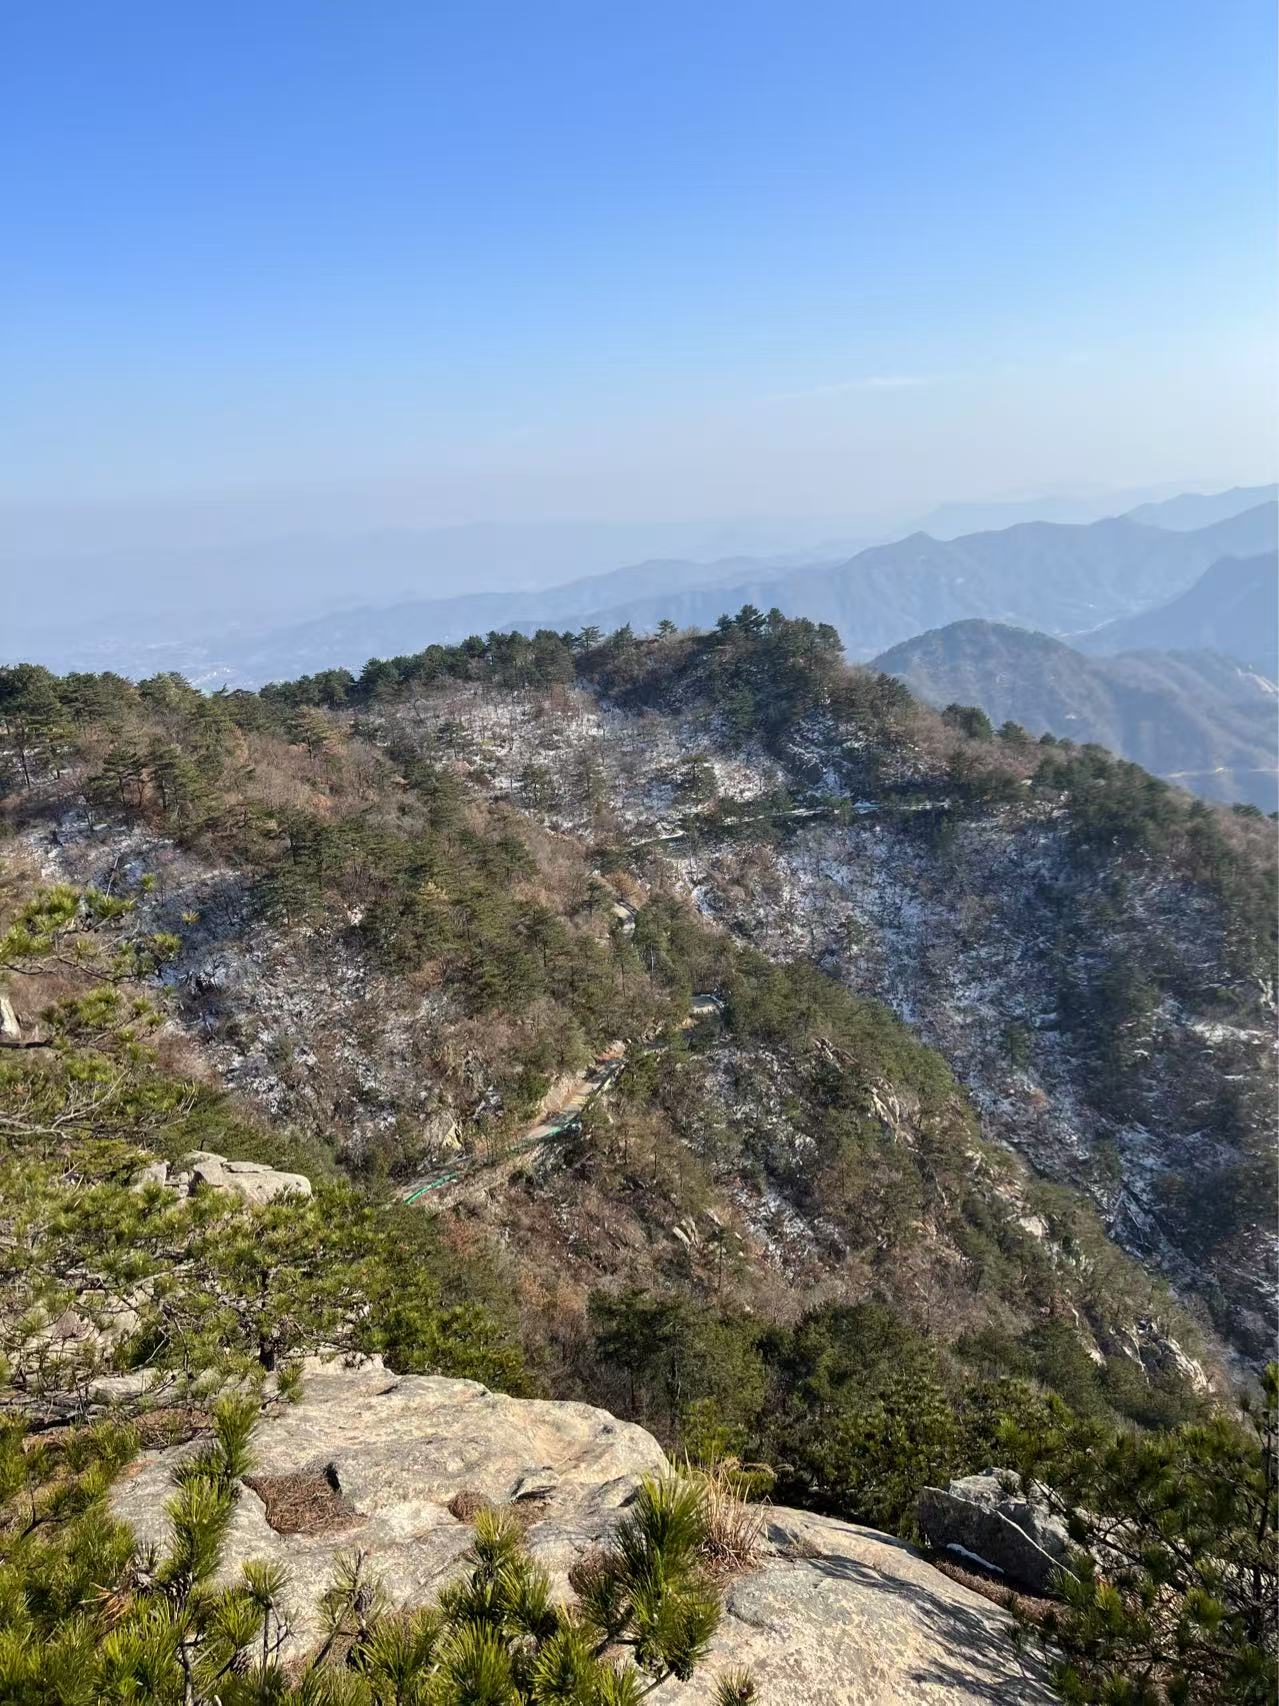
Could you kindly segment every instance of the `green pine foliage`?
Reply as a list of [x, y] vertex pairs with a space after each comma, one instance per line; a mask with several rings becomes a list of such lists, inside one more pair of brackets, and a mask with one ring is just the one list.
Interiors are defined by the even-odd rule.
[[[376, 979], [424, 991], [447, 1018], [424, 1078], [461, 1115], [478, 1154], [526, 1126], [550, 1082], [619, 1037], [631, 1046], [616, 1091], [558, 1151], [563, 1180], [615, 1212], [630, 1242], [582, 1238], [591, 1271], [562, 1326], [528, 1303], [549, 1277], [490, 1260], [482, 1229], [388, 1201], [423, 1162], [406, 1120], [339, 1164], [339, 1128], [268, 1132], [164, 1052], [156, 974], [180, 951], [176, 913], [150, 904], [156, 875], [113, 871], [105, 890], [5, 885], [0, 964], [5, 990], [39, 992], [36, 1035], [0, 1057], [0, 1380], [5, 1412], [68, 1430], [0, 1435], [0, 1703], [42, 1700], [631, 1702], [660, 1675], [687, 1676], [716, 1622], [695, 1493], [675, 1482], [645, 1489], [611, 1551], [580, 1570], [581, 1614], [559, 1611], [509, 1528], [482, 1520], [469, 1579], [424, 1611], [392, 1611], [367, 1559], [346, 1564], [326, 1597], [327, 1636], [303, 1682], [280, 1671], [289, 1586], [264, 1565], [222, 1585], [216, 1567], [258, 1405], [288, 1397], [308, 1353], [377, 1352], [397, 1371], [456, 1373], [514, 1392], [552, 1390], [607, 1403], [705, 1463], [737, 1458], [784, 1499], [911, 1535], [919, 1488], [1002, 1460], [1049, 1484], [1090, 1554], [1040, 1633], [1065, 1699], [1155, 1706], [1261, 1700], [1273, 1692], [1274, 1409], [1250, 1432], [1168, 1375], [1098, 1351], [1115, 1326], [1152, 1318], [1195, 1343], [1167, 1296], [1118, 1253], [1077, 1196], [1027, 1182], [979, 1139], [975, 1112], [942, 1060], [883, 1009], [803, 964], [780, 966], [734, 944], [655, 883], [643, 904], [620, 873], [643, 864], [622, 838], [591, 749], [560, 770], [521, 758], [504, 782], [533, 814], [584, 805], [600, 844], [587, 856], [481, 792], [494, 763], [481, 738], [428, 708], [434, 690], [514, 692], [538, 711], [579, 680], [628, 710], [675, 709], [698, 726], [705, 752], [755, 743], [783, 759], [794, 788], [751, 804], [720, 801], [705, 757], [675, 779], [695, 835], [747, 844], [787, 833], [778, 821], [800, 801], [839, 823], [862, 796], [934, 858], [942, 881], [962, 825], [983, 820], [1054, 840], [1037, 897], [1058, 969], [1060, 1034], [1092, 1062], [1088, 1094], [1119, 1123], [1151, 1122], [1148, 1061], [1161, 1004], [1195, 998], [1198, 973], [1141, 919], [1152, 872], [1213, 922], [1227, 1022], [1240, 985], [1267, 968], [1274, 867], [1265, 825], [1205, 808], [1096, 748], [1041, 742], [959, 705], [935, 717], [889, 678], [845, 667], [832, 629], [747, 607], [709, 633], [493, 635], [248, 692], [201, 695], [183, 681], [0, 668], [0, 784], [18, 821], [47, 806], [82, 811], [88, 836], [122, 823], [248, 876], [259, 919], [277, 939], [342, 953]], [[151, 1559], [105, 1513], [106, 1487], [137, 1444], [127, 1416], [83, 1426], [101, 1377], [147, 1371], [150, 1402], [216, 1412], [216, 1429], [175, 1488], [173, 1543]], [[1203, 1133], [1236, 1155], [1203, 1202], [1165, 1183], [1158, 1212], [1204, 1262], [1235, 1246], [1273, 1179], [1240, 1075], [1220, 1074], [1202, 1101]], [[722, 1209], [739, 1183], [801, 1211], [851, 1304], [778, 1305]], [[263, 1205], [138, 1182], [142, 1168], [204, 1149], [298, 1168], [315, 1194]], [[529, 1224], [556, 1221], [554, 1194], [518, 1176], [511, 1190]], [[1034, 1065], [1039, 1035], [1011, 1022], [1004, 1040], [1011, 1067]], [[723, 1001], [713, 1023], [684, 1028], [694, 991]], [[719, 1706], [751, 1700], [749, 1678], [726, 1678]], [[611, 916], [620, 885], [634, 916]]]
[[[185, 1402], [229, 1383], [258, 1383], [309, 1354], [343, 1349], [378, 1353], [404, 1371], [448, 1373], [522, 1391], [527, 1377], [514, 1333], [480, 1298], [486, 1288], [450, 1271], [433, 1229], [419, 1217], [381, 1207], [348, 1181], [319, 1175], [312, 1197], [287, 1196], [258, 1206], [209, 1189], [183, 1197], [161, 1182], [142, 1183], [147, 1165], [212, 1147], [242, 1159], [313, 1162], [253, 1130], [216, 1091], [166, 1073], [147, 1038], [159, 1018], [153, 1006], [113, 985], [96, 985], [50, 1010], [51, 1047], [0, 1058], [0, 1373], [10, 1401], [33, 1413], [82, 1414], [94, 1383], [105, 1374], [147, 1369], [153, 1397]], [[55, 896], [18, 926], [21, 948], [56, 934], [73, 909]]]
[[1266, 1706], [1279, 1692], [1279, 1366], [1268, 1366], [1259, 1403], [1240, 1419], [1223, 1413], [1164, 1432], [1136, 1434], [1077, 1422], [1058, 1404], [1030, 1425], [1006, 1426], [1003, 1443], [1027, 1485], [1034, 1481], [1064, 1518], [1078, 1550], [1062, 1583], [1062, 1599], [1040, 1620], [1024, 1619], [1023, 1636], [1042, 1650], [1063, 1699], [1079, 1706]]
[[150, 1396], [188, 1403], [227, 1383], [258, 1382], [307, 1355], [343, 1350], [377, 1352], [402, 1371], [444, 1373], [520, 1391], [524, 1384], [523, 1362], [507, 1328], [478, 1302], [448, 1300], [431, 1270], [412, 1261], [414, 1241], [394, 1217], [389, 1223], [350, 1185], [322, 1182], [310, 1199], [284, 1197], [259, 1206], [213, 1190], [178, 1199], [163, 1184], [134, 1187], [127, 1178], [150, 1158], [119, 1144], [109, 1162], [120, 1170], [111, 1177], [77, 1178], [55, 1157], [21, 1154], [0, 1160], [0, 1217], [6, 1233], [0, 1263], [0, 1365], [12, 1400], [37, 1413], [80, 1414], [103, 1375], [145, 1369]]
[[780, 1500], [912, 1536], [919, 1491], [1000, 1460], [1002, 1431], [1010, 1422], [1031, 1430], [1058, 1413], [1103, 1431], [1162, 1430], [1202, 1419], [1206, 1406], [1181, 1382], [1152, 1383], [1124, 1357], [1093, 1363], [1065, 1327], [1031, 1327], [1015, 1339], [989, 1328], [945, 1348], [883, 1303], [825, 1304], [809, 1310], [791, 1325], [765, 1325], [724, 1308], [697, 1307], [678, 1293], [657, 1295], [633, 1287], [617, 1294], [596, 1293], [589, 1304], [595, 1359], [605, 1374], [609, 1405], [638, 1419], [702, 1463], [730, 1456], [769, 1465], [769, 1485]]
[[[64, 1431], [53, 1440], [28, 1440], [11, 1424], [0, 1435], [0, 1701], [9, 1706], [359, 1706], [633, 1706], [666, 1675], [687, 1680], [706, 1651], [720, 1616], [720, 1598], [706, 1570], [708, 1525], [701, 1483], [673, 1478], [644, 1482], [614, 1541], [579, 1564], [579, 1602], [570, 1610], [552, 1599], [549, 1578], [526, 1554], [520, 1528], [501, 1512], [479, 1512], [468, 1574], [422, 1608], [395, 1606], [366, 1554], [344, 1555], [318, 1607], [324, 1635], [308, 1652], [290, 1646], [297, 1618], [286, 1567], [250, 1560], [228, 1579], [221, 1566], [227, 1533], [251, 1458], [257, 1401], [230, 1396], [216, 1403], [204, 1441], [178, 1465], [167, 1510], [169, 1536], [163, 1548], [140, 1547], [126, 1526], [111, 1517], [107, 1501], [112, 1481], [137, 1449], [137, 1434], [110, 1422]], [[724, 1706], [751, 1699], [750, 1679], [735, 1672], [717, 1693]]]
[[59, 884], [40, 890], [17, 910], [0, 940], [0, 971], [23, 976], [48, 966], [115, 983], [147, 977], [178, 951], [179, 941], [171, 932], [144, 933], [129, 927], [136, 903], [131, 899]]

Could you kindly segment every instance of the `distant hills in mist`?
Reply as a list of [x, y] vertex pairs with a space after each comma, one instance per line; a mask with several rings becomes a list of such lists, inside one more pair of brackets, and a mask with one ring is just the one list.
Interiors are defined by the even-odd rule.
[[1081, 638], [1085, 650], [1106, 652], [1143, 649], [1178, 649], [1204, 647], [1233, 656], [1271, 677], [1279, 676], [1279, 587], [1274, 554], [1264, 553], [1242, 559], [1230, 556], [1212, 566], [1184, 592], [1160, 606], [1111, 622]]
[[[921, 634], [876, 657], [874, 666], [899, 678], [924, 700], [942, 707], [951, 703], [978, 704], [996, 724], [1018, 722], [1033, 736], [1049, 733], [1081, 743], [1093, 742], [1211, 799], [1251, 803], [1268, 812], [1279, 807], [1276, 743], [1279, 692], [1273, 680], [1218, 652], [1200, 649], [1131, 651], [1112, 656], [1088, 656], [1050, 635], [972, 619]], [[1273, 588], [1279, 559], [1266, 559]]]
[[[43, 639], [28, 621], [0, 637], [0, 655], [30, 657], [56, 668], [109, 668], [134, 676], [174, 667], [201, 685], [252, 685], [405, 653], [495, 629], [654, 628], [662, 619], [701, 628], [747, 603], [829, 623], [839, 631], [848, 656], [899, 674], [925, 698], [981, 704], [995, 720], [1100, 743], [1210, 795], [1273, 806], [1275, 759], [1276, 596], [1279, 507], [1274, 486], [1142, 501], [1127, 514], [1083, 520], [1022, 518], [1023, 505], [950, 505], [930, 516], [930, 530], [859, 547], [847, 537], [800, 544], [792, 523], [630, 531], [624, 528], [450, 529], [431, 535], [431, 547], [452, 585], [488, 587], [444, 597], [379, 600], [389, 571], [411, 582], [423, 535], [386, 535], [369, 574], [351, 570], [348, 545], [277, 542], [287, 559], [281, 584], [294, 583], [310, 559], [310, 613], [287, 621], [247, 615], [262, 605], [250, 582], [266, 570], [249, 553], [220, 588], [217, 606], [173, 630], [156, 561], [115, 577], [94, 595], [124, 609], [140, 597], [143, 607], [122, 623], [103, 616], [76, 630], [76, 600], [43, 601]], [[563, 573], [642, 537], [679, 543], [685, 549], [592, 574]], [[169, 559], [172, 575], [211, 578], [226, 546]], [[780, 546], [769, 554], [731, 549], [706, 561], [683, 553], [691, 547], [716, 548], [748, 536]], [[1089, 514], [1089, 500], [1051, 500], [1037, 507], [1055, 514]], [[243, 588], [244, 619], [225, 620], [226, 595]], [[967, 517], [1006, 523], [951, 534]], [[363, 587], [367, 598], [356, 605], [339, 598]]]
[[[1210, 495], [1091, 494], [1015, 502], [947, 504], [896, 530], [868, 516], [744, 518], [656, 523], [482, 523], [451, 527], [384, 526], [340, 533], [331, 506], [317, 501], [311, 525], [268, 505], [172, 507], [151, 518], [124, 505], [71, 517], [35, 508], [0, 510], [0, 573], [9, 591], [0, 628], [0, 658], [35, 657], [55, 667], [178, 667], [214, 679], [247, 679], [316, 661], [358, 664], [364, 656], [495, 626], [561, 623], [650, 599], [688, 598], [683, 620], [701, 620], [712, 604], [695, 595], [719, 587], [760, 586], [804, 570], [840, 572], [869, 546], [893, 549], [912, 534], [952, 547], [963, 538], [1043, 521], [1077, 529], [1133, 507], [1139, 525], [1194, 531], [1273, 499], [1275, 488], [1257, 487]], [[861, 656], [942, 619], [941, 611], [907, 608], [901, 633], [849, 637], [849, 649]], [[831, 587], [818, 578], [793, 590], [832, 605]], [[1106, 609], [1116, 617], [1140, 607], [1139, 601]], [[669, 613], [636, 611], [639, 624]], [[998, 615], [1000, 611], [973, 608], [952, 613]]]

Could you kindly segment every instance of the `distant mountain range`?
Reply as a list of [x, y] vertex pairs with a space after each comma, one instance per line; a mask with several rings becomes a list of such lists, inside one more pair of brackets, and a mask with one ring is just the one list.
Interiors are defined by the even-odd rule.
[[1110, 623], [1080, 638], [1082, 648], [1091, 651], [1112, 652], [1150, 648], [1169, 649], [1204, 647], [1228, 654], [1273, 678], [1279, 677], [1279, 560], [1272, 551], [1241, 559], [1233, 556], [1215, 564], [1179, 596], [1162, 605]]
[[1152, 525], [1174, 531], [1190, 531], [1202, 528], [1265, 503], [1274, 504], [1279, 498], [1279, 486], [1270, 485], [1245, 488], [1236, 487], [1224, 492], [1212, 494], [1184, 493], [1158, 501], [1145, 502], [1126, 512], [1130, 519], [1144, 525]]
[[[737, 580], [720, 572], [714, 582], [654, 593], [644, 586], [641, 570], [631, 571], [632, 596], [614, 604], [600, 601], [600, 582], [577, 583], [583, 617], [609, 629], [626, 622], [647, 631], [665, 616], [681, 626], [705, 627], [723, 611], [749, 603], [829, 623], [839, 631], [849, 657], [861, 660], [928, 628], [975, 616], [1062, 634], [1100, 626], [1176, 596], [1221, 557], [1273, 550], [1279, 537], [1279, 507], [1264, 503], [1192, 532], [1170, 531], [1115, 517], [1083, 526], [1035, 522], [940, 542], [923, 533], [866, 549], [847, 561], [780, 573], [768, 564]], [[527, 630], [546, 621], [541, 606], [508, 623]], [[604, 577], [610, 591], [628, 576]]]
[[[902, 680], [919, 696], [940, 706], [955, 702], [980, 705], [996, 725], [1010, 719], [1036, 736], [1047, 732], [1079, 742], [1095, 742], [1208, 798], [1252, 803], [1268, 812], [1279, 808], [1279, 781], [1276, 736], [1279, 694], [1274, 682], [1215, 652], [1201, 650], [1125, 652], [1113, 657], [1089, 657], [1049, 635], [972, 619], [923, 633], [875, 658], [874, 666]], [[1273, 593], [1276, 559], [1267, 559]]]
[[1007, 528], [1024, 522], [1039, 521], [1067, 524], [1085, 524], [1122, 514], [1139, 523], [1177, 531], [1198, 529], [1261, 504], [1279, 499], [1279, 486], [1271, 484], [1205, 494], [1186, 492], [1154, 497], [1150, 492], [1071, 494], [1043, 497], [1030, 501], [948, 503], [935, 508], [919, 524], [919, 529], [940, 540], [974, 533]]
[[799, 567], [783, 560], [731, 557], [705, 565], [680, 559], [650, 561], [535, 593], [482, 593], [339, 612], [258, 635], [228, 635], [208, 641], [206, 655], [232, 678], [251, 683], [343, 665], [358, 668], [366, 657], [395, 655], [497, 628], [577, 628], [587, 623], [609, 629], [629, 623], [638, 631], [651, 631], [664, 617], [689, 628], [711, 626], [721, 613], [749, 603], [830, 623], [839, 630], [849, 657], [863, 660], [928, 628], [975, 617], [1062, 634], [1096, 628], [1162, 603], [1185, 591], [1211, 564], [1228, 555], [1248, 555], [1275, 548], [1279, 507], [1266, 501], [1192, 531], [1167, 530], [1117, 517], [1082, 525], [1033, 522], [942, 542], [922, 533], [864, 550], [845, 560]]
[[[850, 658], [861, 661], [928, 629], [974, 618], [1067, 636], [1096, 635], [1071, 643], [1111, 651], [1137, 642], [1113, 638], [1117, 625], [1179, 599], [1214, 564], [1227, 557], [1248, 558], [1275, 548], [1279, 534], [1273, 488], [1250, 488], [1209, 495], [1187, 494], [1144, 504], [1134, 514], [1081, 523], [1034, 520], [943, 539], [921, 532], [854, 551], [835, 542], [763, 556], [735, 553], [700, 562], [685, 556], [652, 557], [610, 572], [570, 578], [558, 584], [379, 603], [377, 574], [348, 576], [347, 585], [368, 585], [368, 602], [277, 625], [248, 617], [238, 623], [186, 620], [176, 631], [162, 620], [46, 641], [18, 653], [63, 668], [111, 668], [135, 675], [176, 667], [204, 687], [226, 682], [250, 686], [340, 665], [356, 669], [370, 656], [393, 656], [495, 629], [653, 628], [663, 619], [699, 628], [747, 602], [836, 626]], [[463, 529], [444, 541], [458, 564], [475, 565], [484, 537], [495, 550], [497, 533]], [[546, 547], [558, 543], [566, 566], [580, 559], [584, 540], [550, 531], [539, 547], [536, 574], [547, 573]], [[316, 590], [337, 586], [336, 563], [326, 554], [317, 569]], [[479, 569], [455, 577], [463, 585], [480, 582]], [[971, 513], [996, 513], [1001, 506], [971, 506]], [[1202, 644], [1201, 639], [1178, 637], [1176, 646]], [[409, 539], [395, 542], [408, 561]]]
[[140, 540], [102, 515], [94, 542], [69, 543], [54, 528], [34, 526], [0, 506], [0, 581], [15, 594], [6, 603], [0, 635], [0, 662], [21, 654], [67, 667], [99, 646], [133, 642], [160, 648], [189, 645], [195, 636], [244, 638], [338, 612], [451, 599], [461, 590], [484, 591], [499, 608], [589, 574], [650, 558], [694, 559], [701, 563], [735, 557], [792, 564], [850, 555], [872, 540], [892, 536], [857, 518], [729, 518], [679, 523], [479, 523], [450, 527], [376, 527], [330, 533], [297, 527], [227, 536], [213, 522], [175, 543]]

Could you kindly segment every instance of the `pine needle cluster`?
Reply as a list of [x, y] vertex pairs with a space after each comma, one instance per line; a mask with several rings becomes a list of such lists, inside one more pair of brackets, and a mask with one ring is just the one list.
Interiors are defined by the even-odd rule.
[[[577, 1606], [556, 1604], [547, 1574], [527, 1555], [521, 1528], [502, 1512], [480, 1511], [467, 1576], [445, 1588], [431, 1607], [394, 1607], [367, 1554], [341, 1557], [319, 1607], [325, 1635], [313, 1650], [299, 1658], [287, 1572], [276, 1561], [247, 1561], [233, 1576], [224, 1567], [224, 1546], [250, 1455], [257, 1403], [241, 1396], [218, 1403], [206, 1443], [182, 1459], [175, 1473], [164, 1548], [144, 1547], [107, 1510], [109, 1484], [137, 1446], [137, 1434], [109, 1422], [65, 1433], [56, 1445], [26, 1442], [16, 1427], [0, 1436], [0, 1492], [4, 1497], [0, 1581], [0, 1702], [10, 1706], [441, 1706], [636, 1706], [650, 1687], [668, 1675], [687, 1680], [708, 1649], [721, 1605], [702, 1562], [708, 1536], [704, 1494], [697, 1482], [674, 1478], [644, 1482], [612, 1545], [592, 1556], [579, 1573]], [[716, 1690], [720, 1706], [744, 1706], [755, 1697], [749, 1677], [731, 1672]]]

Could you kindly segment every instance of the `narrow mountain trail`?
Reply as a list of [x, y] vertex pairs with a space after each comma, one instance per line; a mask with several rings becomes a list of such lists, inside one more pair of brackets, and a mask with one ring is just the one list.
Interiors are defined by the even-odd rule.
[[[746, 826], [759, 822], [781, 823], [818, 818], [827, 818], [835, 815], [833, 807], [826, 805], [815, 805], [723, 818], [716, 827], [724, 830]], [[694, 814], [673, 828], [663, 828], [655, 834], [628, 843], [629, 851], [635, 851], [662, 844], [687, 840], [692, 832], [700, 826], [700, 814]]]
[[494, 1182], [493, 1170], [561, 1137], [576, 1126], [588, 1105], [612, 1088], [624, 1067], [628, 1052], [626, 1044], [619, 1040], [610, 1043], [585, 1070], [570, 1079], [554, 1110], [546, 1112], [522, 1132], [490, 1149], [479, 1149], [414, 1182], [402, 1200], [407, 1204], [443, 1194], [447, 1189], [483, 1172], [488, 1186]]
[[[499, 1168], [516, 1165], [523, 1157], [563, 1138], [578, 1125], [585, 1109], [614, 1087], [631, 1052], [624, 1041], [614, 1040], [603, 1050], [584, 1071], [570, 1078], [557, 1096], [554, 1111], [545, 1111], [521, 1133], [490, 1148], [482, 1148], [413, 1181], [402, 1200], [406, 1205], [429, 1200], [433, 1206], [453, 1187], [482, 1178], [486, 1190], [499, 1181]], [[688, 1029], [719, 1016], [724, 1008], [719, 996], [709, 992], [695, 995], [681, 1028]], [[640, 1046], [648, 1049], [656, 1045], [645, 1043]]]

